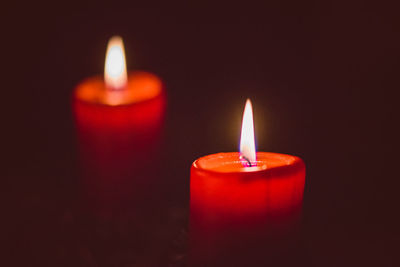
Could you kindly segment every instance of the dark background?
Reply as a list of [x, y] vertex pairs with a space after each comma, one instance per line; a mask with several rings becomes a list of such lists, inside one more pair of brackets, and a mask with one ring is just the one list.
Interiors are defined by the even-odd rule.
[[[151, 71], [163, 79], [167, 87], [168, 101], [164, 146], [164, 169], [169, 191], [168, 201], [179, 210], [187, 213], [189, 190], [189, 170], [191, 162], [200, 156], [223, 151], [237, 151], [241, 117], [246, 97], [253, 101], [258, 150], [294, 154], [303, 158], [307, 166], [307, 179], [304, 201], [304, 255], [308, 266], [394, 266], [398, 264], [399, 187], [397, 139], [400, 47], [398, 9], [387, 2], [343, 1], [265, 1], [256, 5], [247, 1], [235, 4], [229, 1], [207, 3], [195, 0], [189, 3], [151, 2], [83, 2], [79, 3], [37, 2], [7, 4], [1, 8], [1, 133], [3, 220], [4, 266], [143, 266], [139, 264], [109, 264], [96, 258], [96, 252], [82, 250], [73, 232], [92, 227], [81, 223], [77, 214], [79, 183], [75, 129], [70, 104], [70, 97], [74, 87], [85, 77], [102, 73], [107, 39], [116, 34], [124, 38], [129, 68]], [[65, 226], [64, 221], [73, 221], [74, 226]]]

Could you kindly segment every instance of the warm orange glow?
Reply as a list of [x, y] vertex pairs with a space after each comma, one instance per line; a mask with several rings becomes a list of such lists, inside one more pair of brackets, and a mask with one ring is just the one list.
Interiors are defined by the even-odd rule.
[[163, 85], [160, 79], [156, 76], [150, 73], [142, 72], [132, 72], [128, 74], [128, 78], [126, 86], [121, 90], [110, 90], [105, 84], [103, 78], [98, 76], [92, 77], [79, 84], [75, 91], [76, 98], [82, 101], [94, 104], [101, 104], [113, 106], [122, 105], [126, 105], [141, 102], [155, 98], [161, 94]]
[[126, 86], [127, 82], [127, 73], [124, 48], [122, 38], [118, 36], [114, 36], [109, 40], [106, 55], [104, 74], [104, 77], [107, 88], [114, 90], [122, 89]]
[[240, 151], [242, 159], [244, 159], [243, 164], [246, 166], [252, 166], [256, 165], [256, 153], [254, 133], [254, 129], [253, 116], [251, 100], [247, 99], [245, 107], [243, 116], [241, 133], [240, 146]]

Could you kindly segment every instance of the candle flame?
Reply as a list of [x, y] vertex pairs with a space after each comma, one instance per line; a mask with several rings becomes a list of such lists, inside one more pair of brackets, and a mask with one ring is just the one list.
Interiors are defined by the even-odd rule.
[[251, 100], [247, 99], [243, 115], [241, 134], [240, 145], [240, 151], [242, 164], [246, 167], [248, 167], [256, 165], [256, 151], [255, 144], [254, 131], [253, 114]]
[[125, 87], [127, 83], [127, 74], [125, 56], [124, 47], [122, 38], [118, 36], [114, 36], [109, 40], [107, 48], [105, 64], [104, 75], [105, 82], [107, 87], [113, 90], [121, 89]]

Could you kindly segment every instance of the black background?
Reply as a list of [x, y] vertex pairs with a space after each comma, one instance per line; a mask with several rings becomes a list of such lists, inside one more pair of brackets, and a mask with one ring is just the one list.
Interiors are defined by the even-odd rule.
[[397, 138], [400, 47], [398, 8], [385, 2], [345, 1], [264, 1], [263, 4], [195, 1], [189, 3], [153, 2], [83, 2], [79, 3], [37, 2], [7, 4], [1, 8], [1, 139], [4, 237], [5, 266], [57, 266], [96, 266], [107, 266], [93, 258], [74, 256], [59, 264], [55, 250], [64, 247], [71, 256], [76, 248], [71, 237], [59, 223], [62, 218], [78, 216], [74, 211], [78, 201], [78, 177], [76, 139], [69, 98], [75, 86], [85, 77], [102, 73], [107, 39], [116, 34], [124, 38], [129, 68], [150, 71], [160, 76], [166, 84], [168, 96], [164, 151], [165, 180], [169, 189], [168, 201], [187, 211], [189, 191], [189, 170], [191, 162], [200, 156], [223, 151], [237, 151], [241, 116], [246, 97], [253, 101], [258, 150], [294, 154], [303, 158], [307, 166], [307, 181], [304, 200], [304, 249], [308, 266], [394, 266], [398, 263], [399, 187]]

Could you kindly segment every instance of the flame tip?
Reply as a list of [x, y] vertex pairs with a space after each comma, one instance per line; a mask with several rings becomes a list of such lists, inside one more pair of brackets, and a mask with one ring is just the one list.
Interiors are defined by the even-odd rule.
[[122, 42], [123, 40], [121, 36], [119, 35], [115, 35], [110, 38], [109, 39], [109, 43], [113, 41], [118, 41]]

